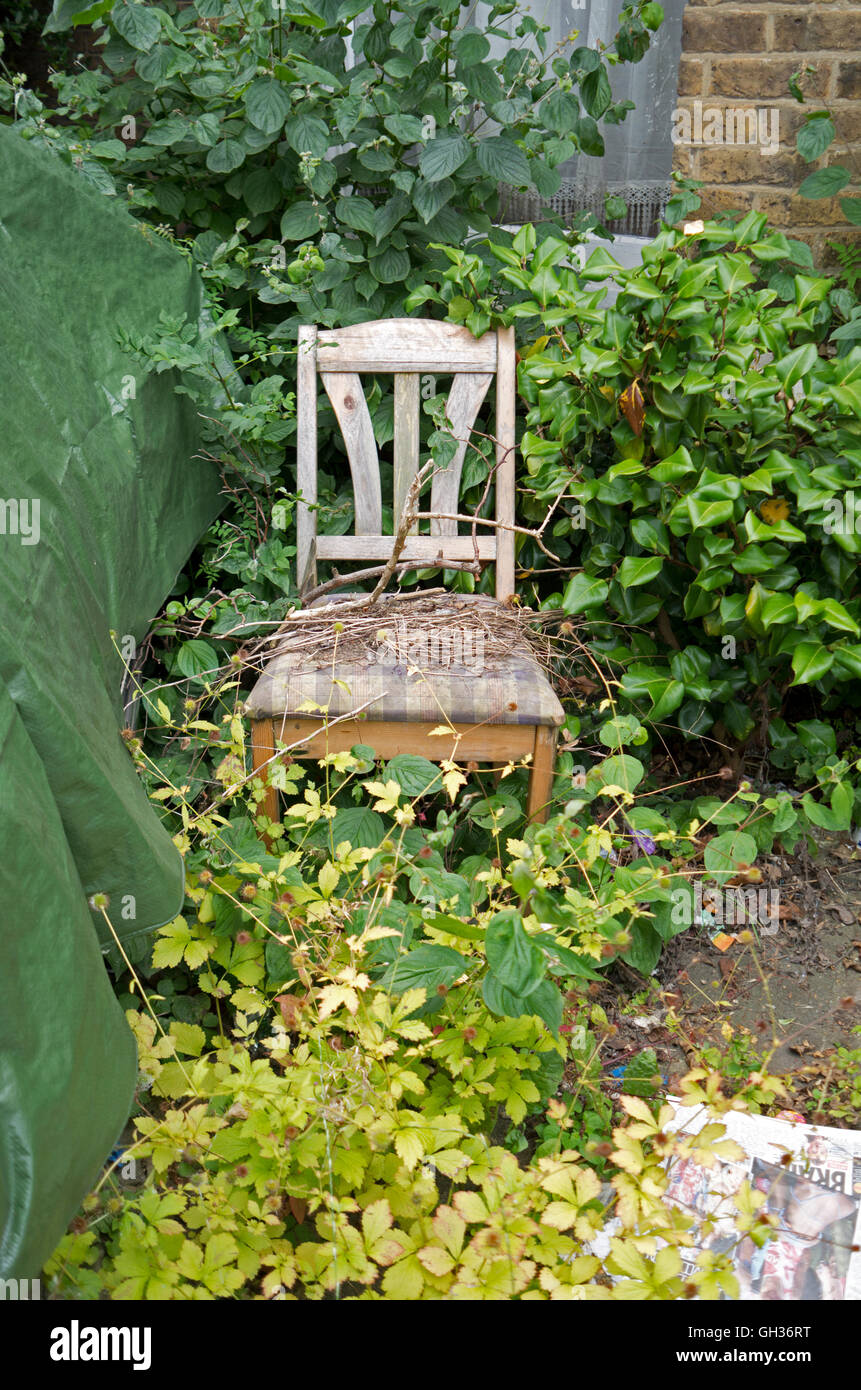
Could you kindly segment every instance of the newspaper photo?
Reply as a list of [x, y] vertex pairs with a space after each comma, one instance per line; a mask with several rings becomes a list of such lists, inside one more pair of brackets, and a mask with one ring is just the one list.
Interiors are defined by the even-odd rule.
[[[745, 1151], [743, 1161], [720, 1161], [709, 1170], [687, 1158], [671, 1164], [667, 1199], [694, 1217], [709, 1218], [709, 1229], [698, 1246], [682, 1252], [687, 1276], [694, 1272], [697, 1253], [704, 1249], [716, 1254], [732, 1252], [742, 1300], [856, 1300], [861, 1298], [861, 1145], [860, 1132], [810, 1125], [798, 1120], [732, 1112], [722, 1118], [728, 1135]], [[747, 1235], [739, 1243], [734, 1198], [745, 1179], [766, 1198], [761, 1210], [776, 1217], [775, 1236], [760, 1247]], [[675, 1109], [674, 1128], [694, 1135], [710, 1120], [704, 1107], [686, 1108], [669, 1098]]]

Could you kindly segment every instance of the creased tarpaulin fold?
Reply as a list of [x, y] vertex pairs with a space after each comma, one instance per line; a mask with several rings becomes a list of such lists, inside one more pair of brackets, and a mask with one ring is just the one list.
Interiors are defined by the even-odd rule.
[[184, 257], [50, 153], [0, 127], [0, 855], [0, 1277], [34, 1277], [99, 1172], [128, 1115], [136, 1077], [135, 1042], [112, 991], [99, 948], [110, 943], [109, 929], [86, 901], [95, 892], [108, 894], [110, 918], [122, 938], [172, 919], [183, 905], [182, 859], [146, 797], [120, 735], [123, 664], [110, 633], [141, 639], [194, 544], [221, 507], [217, 471], [197, 458], [201, 421], [172, 373], [150, 377], [118, 344], [118, 329], [137, 337], [154, 332], [161, 312], [205, 323], [201, 284]]

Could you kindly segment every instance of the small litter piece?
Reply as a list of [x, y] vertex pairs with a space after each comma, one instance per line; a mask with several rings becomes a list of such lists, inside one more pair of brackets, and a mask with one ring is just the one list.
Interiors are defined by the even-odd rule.
[[736, 935], [719, 931], [710, 937], [711, 942], [719, 951], [724, 952], [728, 950], [738, 939]]
[[[630, 1065], [630, 1062], [611, 1069], [607, 1074], [615, 1079], [623, 1079], [626, 1071]], [[668, 1084], [668, 1074], [662, 1072], [654, 1074], [659, 1075], [663, 1084]], [[641, 1081], [642, 1077], [637, 1079]]]
[[636, 1016], [630, 1020], [633, 1026], [644, 1031], [650, 1030], [662, 1026], [662, 1015], [658, 1013], [652, 1013], [652, 1014]]
[[105, 1169], [113, 1168], [116, 1179], [124, 1186], [139, 1186], [143, 1181], [146, 1174], [145, 1164], [139, 1159], [132, 1157], [126, 1158], [128, 1151], [124, 1145], [116, 1145], [111, 1151], [104, 1164]]

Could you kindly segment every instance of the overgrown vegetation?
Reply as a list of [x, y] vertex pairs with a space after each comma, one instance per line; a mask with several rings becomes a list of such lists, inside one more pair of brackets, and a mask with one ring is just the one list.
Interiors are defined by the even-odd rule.
[[[428, 244], [488, 230], [503, 216], [510, 189], [532, 188], [549, 197], [559, 185], [558, 164], [577, 153], [592, 157], [603, 153], [602, 126], [624, 120], [632, 103], [612, 101], [609, 73], [614, 64], [639, 61], [662, 17], [661, 6], [641, 0], [623, 7], [615, 43], [606, 52], [584, 47], [576, 33], [551, 50], [546, 29], [510, 0], [493, 6], [482, 29], [459, 0], [368, 6], [317, 0], [288, 9], [265, 0], [77, 4], [77, 0], [55, 0], [52, 28], [90, 34], [92, 58], [53, 77], [55, 107], [7, 68], [0, 95], [21, 136], [47, 146], [108, 196], [120, 196], [141, 221], [192, 257], [210, 292], [213, 322], [232, 350], [237, 374], [226, 383], [214, 340], [200, 341], [197, 324], [168, 323], [143, 348], [143, 370], [181, 370], [211, 426], [211, 452], [224, 472], [230, 501], [174, 599], [198, 601], [192, 617], [206, 616], [216, 635], [235, 626], [238, 610], [249, 625], [273, 602], [283, 614], [291, 590], [290, 501], [296, 481], [284, 455], [295, 431], [292, 389], [296, 332], [299, 323], [342, 324], [401, 313], [407, 296], [436, 257]], [[320, 452], [334, 462], [320, 477], [321, 527], [337, 534], [351, 529], [353, 494], [342, 483], [343, 446], [330, 411], [320, 412]], [[391, 383], [380, 381], [367, 394], [387, 480], [393, 429]], [[438, 415], [445, 398], [426, 382], [422, 445], [440, 448]], [[487, 480], [487, 462], [478, 457], [472, 462], [463, 502], [477, 506]], [[469, 590], [476, 580], [465, 574], [454, 585]], [[597, 226], [590, 214], [581, 219], [581, 231]]]
[[[643, 766], [630, 754], [615, 752], [597, 762], [566, 814], [524, 829], [516, 796], [467, 793], [455, 767], [404, 755], [377, 769], [363, 748], [330, 756], [319, 768], [282, 768], [286, 806], [265, 850], [252, 829], [263, 782], [244, 775], [243, 723], [227, 715], [220, 750], [233, 769], [224, 806], [200, 812], [170, 783], [153, 790], [177, 824], [188, 867], [188, 911], [158, 932], [153, 961], [159, 991], [151, 993], [124, 951], [130, 1020], [139, 1044], [142, 1070], [136, 1138], [116, 1160], [115, 1170], [145, 1161], [153, 1175], [142, 1194], [111, 1195], [108, 1174], [47, 1267], [54, 1289], [72, 1297], [175, 1298], [713, 1298], [738, 1291], [728, 1253], [704, 1253], [683, 1279], [682, 1253], [693, 1241], [693, 1214], [662, 1200], [674, 1164], [691, 1155], [708, 1165], [739, 1154], [717, 1123], [695, 1137], [656, 1095], [655, 1053], [629, 1068], [618, 1111], [599, 1086], [599, 1054], [611, 1028], [587, 987], [621, 953], [648, 971], [664, 938], [684, 928], [694, 877], [723, 881], [772, 834], [773, 808], [748, 791], [711, 809], [711, 820], [733, 827], [704, 843], [705, 821], [677, 803], [661, 812], [635, 804]], [[715, 1114], [782, 1094], [780, 1082], [758, 1073], [723, 1097], [718, 1074], [700, 1069], [682, 1082], [683, 1104], [712, 1103]], [[745, 1184], [737, 1195], [738, 1237], [765, 1241], [771, 1227], [756, 1215], [764, 1197]], [[163, 985], [180, 968], [209, 1007], [192, 1022]], [[605, 745], [616, 748], [639, 731], [612, 718], [603, 727]], [[590, 1244], [611, 1219], [609, 1256], [599, 1259]], [[564, 1068], [575, 1080], [559, 1092]]]
[[[734, 1032], [679, 1084], [684, 1104], [710, 1103], [717, 1123], [695, 1139], [677, 1128], [651, 1048], [625, 1067], [618, 1101], [606, 1089], [602, 1055], [613, 1028], [593, 991], [615, 970], [651, 980], [663, 949], [680, 932], [708, 928], [695, 888], [744, 890], [760, 882], [759, 858], [858, 820], [859, 727], [832, 728], [838, 711], [855, 721], [861, 640], [854, 502], [861, 398], [855, 281], [818, 276], [805, 247], [769, 230], [760, 215], [660, 234], [630, 272], [599, 249], [581, 266], [578, 245], [597, 222], [502, 231], [507, 187], [554, 192], [563, 159], [602, 153], [601, 123], [624, 120], [628, 104], [612, 102], [609, 68], [641, 57], [662, 17], [659, 4], [626, 5], [609, 52], [566, 43], [549, 53], [545, 29], [505, 0], [479, 30], [458, 3], [366, 5], [309, 0], [288, 11], [255, 0], [95, 4], [56, 0], [53, 25], [93, 24], [91, 65], [54, 76], [55, 107], [8, 71], [0, 92], [22, 138], [38, 141], [195, 261], [209, 291], [210, 324], [164, 321], [149, 339], [123, 342], [142, 372], [175, 372], [209, 426], [207, 453], [222, 470], [229, 499], [134, 660], [126, 744], [186, 862], [188, 898], [181, 918], [113, 950], [110, 962], [141, 1051], [136, 1134], [91, 1196], [47, 1269], [55, 1291], [80, 1298], [713, 1298], [738, 1292], [726, 1244], [682, 1274], [694, 1217], [663, 1199], [674, 1163], [733, 1158], [718, 1121], [728, 1108], [769, 1109], [784, 1092], [749, 1035]], [[330, 325], [410, 312], [444, 314], [474, 331], [515, 321], [521, 350], [519, 574], [523, 597], [559, 618], [556, 674], [569, 706], [548, 824], [525, 824], [526, 767], [464, 768], [444, 731], [437, 763], [404, 755], [380, 766], [367, 745], [311, 765], [285, 761], [268, 771], [283, 800], [279, 821], [260, 815], [263, 781], [252, 775], [244, 706], [247, 644], [294, 603], [293, 347], [298, 323]], [[321, 411], [320, 529], [347, 532], [354, 510], [331, 417]], [[846, 1123], [857, 1101], [855, 1049], [842, 1049], [815, 1098], [819, 1115]], [[466, 460], [462, 509], [491, 509], [493, 453], [489, 429]], [[436, 381], [423, 385], [422, 450], [444, 465], [452, 446]], [[666, 790], [651, 771], [655, 748], [701, 750], [693, 776]], [[735, 1199], [737, 1238], [768, 1239], [762, 1194], [743, 1184]], [[390, 481], [391, 395], [377, 382], [368, 395], [386, 483]], [[804, 795], [744, 779], [766, 756]], [[667, 223], [696, 212], [696, 190], [680, 180]], [[144, 1191], [115, 1185], [126, 1165], [144, 1164]], [[744, 930], [754, 943], [767, 923], [751, 909]], [[448, 580], [465, 590], [490, 583], [464, 572]], [[591, 1248], [612, 1219], [608, 1257]], [[553, 506], [544, 546], [531, 535]]]

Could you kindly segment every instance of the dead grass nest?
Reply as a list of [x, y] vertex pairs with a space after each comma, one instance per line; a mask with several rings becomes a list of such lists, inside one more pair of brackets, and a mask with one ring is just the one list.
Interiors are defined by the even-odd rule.
[[259, 654], [264, 660], [287, 655], [299, 658], [309, 671], [337, 664], [374, 664], [386, 649], [408, 664], [444, 667], [471, 664], [463, 656], [480, 646], [483, 666], [498, 664], [514, 653], [530, 653], [549, 669], [553, 646], [543, 627], [550, 615], [500, 603], [485, 596], [467, 596], [438, 591], [412, 595], [384, 594], [369, 606], [367, 596], [321, 603], [289, 614], [281, 627], [262, 644]]

